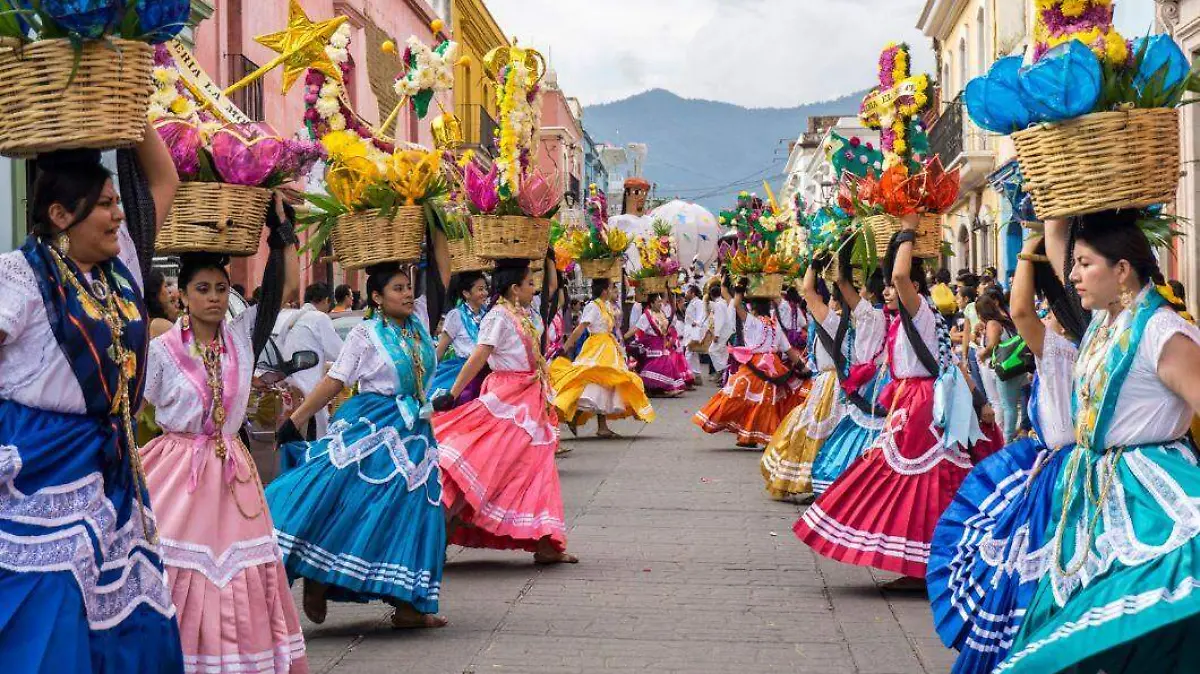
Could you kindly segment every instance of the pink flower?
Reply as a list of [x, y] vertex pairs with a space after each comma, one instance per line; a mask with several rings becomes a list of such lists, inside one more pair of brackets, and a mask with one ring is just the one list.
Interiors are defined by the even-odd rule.
[[468, 199], [475, 210], [482, 214], [492, 214], [499, 205], [498, 184], [498, 170], [494, 164], [488, 173], [484, 174], [476, 163], [472, 162], [465, 169], [465, 182]]
[[165, 118], [158, 121], [155, 126], [164, 142], [168, 147], [179, 177], [184, 180], [195, 178], [200, 171], [199, 154], [202, 150], [202, 140], [200, 131], [197, 127], [185, 121], [173, 118]]
[[286, 142], [266, 125], [230, 125], [216, 132], [210, 140], [214, 166], [223, 180], [228, 183], [251, 186], [260, 186], [273, 174], [284, 158]]
[[556, 188], [558, 182], [556, 174], [553, 179], [548, 179], [538, 171], [525, 180], [518, 194], [518, 203], [524, 213], [531, 217], [544, 217], [558, 205], [560, 197]]

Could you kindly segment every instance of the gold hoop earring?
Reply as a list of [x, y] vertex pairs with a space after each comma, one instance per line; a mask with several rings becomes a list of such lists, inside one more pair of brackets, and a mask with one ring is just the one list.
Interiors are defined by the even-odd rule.
[[53, 244], [60, 254], [64, 257], [68, 256], [70, 247], [69, 237], [66, 231], [62, 231], [56, 236]]
[[181, 318], [181, 329], [184, 331], [188, 331], [191, 329], [190, 320], [190, 311], [187, 305], [184, 305], [182, 309]]

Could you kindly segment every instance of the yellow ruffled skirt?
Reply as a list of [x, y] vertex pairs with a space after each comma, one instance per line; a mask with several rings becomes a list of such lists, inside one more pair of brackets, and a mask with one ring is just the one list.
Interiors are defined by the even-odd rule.
[[820, 449], [846, 412], [840, 401], [837, 373], [830, 370], [818, 374], [806, 401], [792, 410], [770, 440], [761, 460], [761, 470], [769, 494], [773, 499], [781, 500], [793, 495], [813, 493], [812, 467]]
[[609, 420], [632, 416], [647, 422], [654, 421], [655, 413], [645, 392], [643, 380], [627, 366], [623, 352], [613, 335], [606, 333], [589, 336], [575, 362], [560, 356], [550, 364], [550, 377], [552, 386], [556, 392], [554, 403], [564, 421], [575, 419], [578, 412], [583, 415], [577, 421], [581, 424], [592, 415], [605, 415]]

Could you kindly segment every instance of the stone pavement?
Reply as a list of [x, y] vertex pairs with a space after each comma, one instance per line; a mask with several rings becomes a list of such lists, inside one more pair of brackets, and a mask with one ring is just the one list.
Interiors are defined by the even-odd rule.
[[558, 461], [569, 525], [569, 549], [583, 558], [578, 566], [536, 568], [529, 553], [451, 549], [440, 606], [451, 625], [442, 630], [397, 633], [388, 627], [389, 610], [385, 606], [331, 604], [325, 625], [304, 624], [312, 672], [445, 674], [638, 672], [725, 673], [917, 674], [949, 671], [953, 658], [935, 637], [924, 595], [882, 593], [877, 584], [892, 578], [815, 557], [790, 530], [802, 507], [770, 501], [763, 493], [756, 452], [733, 449], [733, 436], [706, 436], [690, 423], [690, 414], [713, 392], [709, 387], [677, 400], [654, 400], [660, 418], [652, 425], [628, 422], [613, 424], [626, 437], [614, 441], [570, 440], [574, 452]]

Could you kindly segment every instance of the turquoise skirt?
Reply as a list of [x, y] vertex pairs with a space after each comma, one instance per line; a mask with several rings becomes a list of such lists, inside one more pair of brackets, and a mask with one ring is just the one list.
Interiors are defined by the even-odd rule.
[[1182, 442], [1098, 452], [1076, 448], [1067, 460], [1056, 488], [1050, 540], [1051, 551], [1050, 570], [1041, 580], [1008, 657], [996, 671], [1018, 673], [1087, 672], [1177, 674], [1200, 672], [1200, 537], [1200, 469], [1194, 448]]

